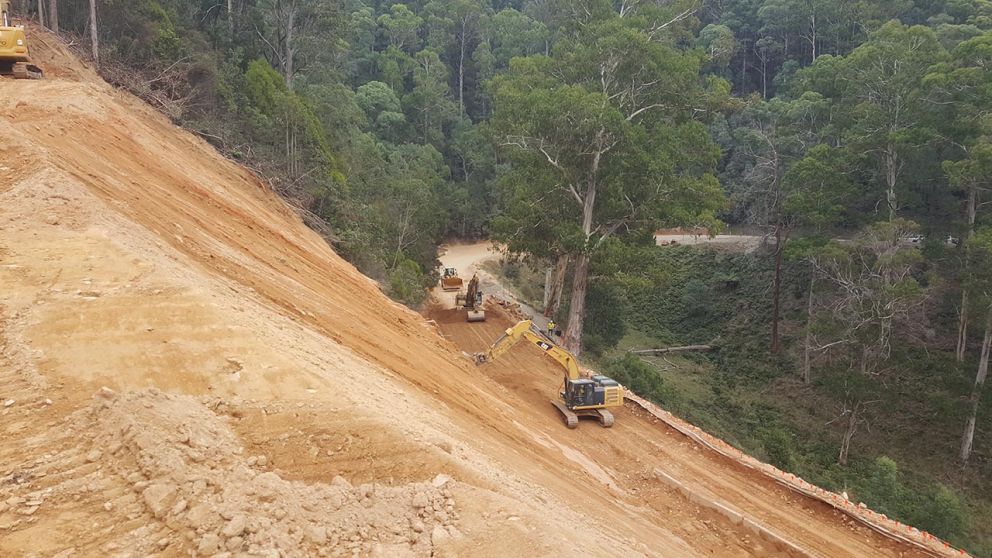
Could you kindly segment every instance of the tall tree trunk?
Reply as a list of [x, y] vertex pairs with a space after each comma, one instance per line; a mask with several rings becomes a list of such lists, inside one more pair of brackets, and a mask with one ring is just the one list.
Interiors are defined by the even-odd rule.
[[291, 6], [289, 10], [286, 22], [286, 27], [285, 32], [286, 36], [284, 49], [285, 65], [285, 81], [288, 88], [293, 91], [294, 73], [294, 54], [295, 56], [293, 41], [296, 12], [295, 6]]
[[233, 39], [235, 28], [234, 21], [235, 23], [234, 12], [234, 0], [227, 0], [227, 10], [229, 31]]
[[459, 103], [459, 114], [464, 116], [464, 63], [466, 43], [466, 23], [463, 17], [460, 41], [460, 53], [458, 73]]
[[746, 73], [747, 67], [747, 54], [748, 50], [746, 42], [748, 41], [745, 37], [742, 44], [741, 53], [742, 62], [741, 60], [741, 90], [740, 92], [742, 96], [746, 93], [746, 89], [747, 77]]
[[971, 406], [970, 412], [961, 441], [959, 457], [962, 462], [967, 462], [972, 451], [978, 410], [984, 384], [988, 374], [990, 351], [992, 351], [992, 307], [990, 307], [987, 316], [985, 332], [978, 369], [970, 398]]
[[553, 270], [550, 270], [550, 279], [546, 304], [543, 313], [545, 317], [552, 317], [559, 311], [564, 285], [565, 276], [568, 268], [569, 258], [568, 254], [560, 254], [556, 260]]
[[815, 61], [817, 57], [817, 26], [816, 15], [814, 12], [811, 16], [811, 33], [812, 55], [812, 61], [816, 62]]
[[967, 342], [969, 321], [967, 308], [969, 303], [968, 298], [968, 291], [967, 287], [962, 287], [961, 299], [959, 313], [959, 319], [956, 351], [955, 355], [958, 362], [963, 362], [965, 358], [967, 350]]
[[805, 329], [804, 356], [801, 376], [804, 383], [809, 384], [811, 379], [811, 361], [812, 339], [812, 324], [813, 298], [816, 274], [815, 276], [815, 268], [811, 273], [808, 297], [807, 313], [807, 317]]
[[589, 251], [593, 248], [590, 244], [593, 228], [593, 220], [597, 189], [598, 170], [603, 152], [601, 142], [606, 129], [601, 128], [598, 135], [597, 142], [600, 147], [593, 155], [587, 180], [585, 195], [583, 199], [583, 216], [582, 229], [586, 239], [586, 245], [581, 253], [576, 257], [567, 327], [564, 336], [564, 347], [578, 357], [581, 353], [581, 339], [584, 321], [589, 265], [591, 256]]
[[762, 81], [762, 96], [763, 100], [767, 100], [767, 56], [762, 56], [761, 59], [762, 71], [761, 69]]
[[885, 170], [885, 175], [887, 188], [886, 197], [887, 203], [889, 210], [889, 221], [895, 220], [897, 207], [896, 185], [899, 165], [898, 152], [893, 144], [887, 145], [883, 155]]
[[851, 442], [858, 427], [860, 408], [860, 403], [856, 401], [849, 413], [847, 427], [843, 436], [840, 450], [838, 458], [838, 465], [846, 466], [848, 462], [849, 451]]
[[97, 19], [96, 0], [89, 0], [89, 7], [90, 33], [92, 54], [95, 65], [98, 69], [100, 64], [99, 55], [98, 23]]
[[49, 0], [49, 26], [51, 30], [55, 33], [59, 33], [59, 24], [58, 9], [57, 0]]
[[783, 236], [783, 225], [777, 224], [775, 230], [776, 245], [775, 248], [775, 266], [773, 284], [773, 311], [771, 331], [771, 343], [770, 352], [776, 354], [780, 352], [780, 335], [779, 331], [780, 313], [781, 286], [782, 264], [785, 238]]
[[590, 257], [588, 253], [582, 252], [576, 256], [573, 277], [568, 322], [564, 335], [563, 343], [565, 348], [576, 356], [581, 355], [581, 339], [584, 322], [586, 297], [588, 282], [588, 276]]
[[[959, 317], [959, 323], [956, 353], [957, 362], [963, 362], [966, 353], [967, 347], [968, 326], [969, 324], [967, 308], [968, 304], [968, 292], [967, 287], [962, 287], [962, 296]], [[973, 185], [969, 190], [969, 195], [966, 210], [966, 215], [968, 226], [964, 247], [965, 251], [965, 261], [964, 271], [967, 272], [969, 266], [968, 247], [967, 240], [970, 240], [974, 235], [974, 226], [976, 218], [977, 206], [977, 189]]]
[[37, 9], [40, 27], [46, 27], [46, 20], [44, 6], [44, 0], [39, 0], [38, 2]]

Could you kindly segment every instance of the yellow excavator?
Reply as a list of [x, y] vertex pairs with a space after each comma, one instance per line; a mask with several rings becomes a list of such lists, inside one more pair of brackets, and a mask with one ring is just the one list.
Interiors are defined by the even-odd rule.
[[11, 24], [10, 0], [0, 0], [0, 75], [8, 75], [18, 79], [42, 79], [43, 75], [41, 68], [30, 63], [27, 42], [23, 26]]
[[482, 308], [483, 304], [483, 294], [479, 287], [479, 279], [476, 273], [469, 282], [465, 293], [456, 294], [455, 301], [456, 307], [464, 307], [467, 312], [467, 322], [480, 322], [485, 321], [485, 313]]
[[530, 320], [524, 320], [511, 327], [484, 352], [474, 355], [475, 364], [481, 365], [498, 358], [522, 340], [527, 340], [542, 349], [546, 355], [563, 367], [565, 374], [564, 383], [557, 399], [550, 402], [560, 412], [567, 427], [576, 428], [580, 417], [597, 418], [603, 427], [610, 428], [614, 423], [614, 415], [607, 409], [623, 405], [624, 389], [617, 381], [602, 375], [590, 375], [584, 378], [576, 358], [568, 351], [558, 346], [544, 335]]

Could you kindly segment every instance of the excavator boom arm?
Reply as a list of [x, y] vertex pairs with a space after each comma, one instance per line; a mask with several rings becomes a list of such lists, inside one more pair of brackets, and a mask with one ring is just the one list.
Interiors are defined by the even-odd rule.
[[505, 331], [503, 335], [492, 344], [486, 352], [481, 354], [476, 360], [480, 364], [498, 358], [522, 340], [526, 340], [533, 343], [544, 351], [546, 355], [553, 359], [563, 367], [568, 378], [573, 380], [581, 377], [577, 361], [571, 353], [559, 347], [544, 337], [536, 327], [531, 320], [523, 320]]

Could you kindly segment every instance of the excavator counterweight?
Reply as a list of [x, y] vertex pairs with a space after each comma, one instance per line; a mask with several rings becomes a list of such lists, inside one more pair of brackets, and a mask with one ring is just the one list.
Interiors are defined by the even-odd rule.
[[524, 320], [511, 327], [484, 352], [473, 356], [475, 363], [481, 365], [498, 358], [522, 340], [528, 340], [543, 350], [545, 354], [564, 368], [564, 382], [557, 399], [550, 402], [558, 410], [568, 428], [576, 428], [580, 417], [596, 418], [606, 429], [614, 424], [614, 415], [607, 409], [623, 405], [624, 389], [618, 382], [606, 376], [600, 375], [584, 376], [574, 355], [557, 345], [543, 334], [530, 320]]

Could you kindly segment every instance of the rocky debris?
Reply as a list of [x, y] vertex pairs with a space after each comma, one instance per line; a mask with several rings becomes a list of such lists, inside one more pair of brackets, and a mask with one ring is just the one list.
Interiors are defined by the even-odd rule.
[[197, 546], [198, 553], [209, 556], [215, 553], [219, 550], [221, 543], [221, 538], [211, 532], [201, 537]]
[[432, 485], [436, 488], [441, 488], [450, 481], [451, 481], [451, 477], [442, 473], [437, 475], [432, 481]]
[[142, 492], [142, 496], [145, 503], [156, 518], [160, 519], [165, 515], [167, 510], [172, 506], [174, 497], [176, 493], [176, 488], [170, 484], [164, 483], [158, 483], [147, 486]]
[[[449, 490], [453, 482], [447, 474], [400, 486], [364, 483], [356, 486], [340, 475], [325, 483], [304, 483], [285, 480], [276, 469], [258, 470], [270, 462], [264, 455], [246, 457], [240, 441], [223, 418], [198, 399], [153, 391], [119, 394], [105, 388], [96, 393], [90, 405], [66, 419], [68, 438], [78, 440], [82, 448], [71, 450], [78, 460], [101, 465], [88, 475], [76, 498], [100, 494], [111, 496], [96, 502], [112, 521], [145, 519], [147, 535], [107, 542], [101, 549], [106, 554], [146, 555], [181, 547], [197, 556], [277, 555], [414, 557], [431, 555], [437, 545], [451, 543], [459, 517]], [[15, 512], [0, 519], [21, 518], [3, 525], [12, 530], [29, 523], [46, 496], [39, 492], [23, 496], [11, 496], [0, 505]], [[109, 493], [111, 476], [127, 483], [132, 491], [122, 495]], [[162, 537], [163, 527], [179, 537]]]
[[247, 526], [247, 520], [245, 516], [240, 514], [232, 517], [224, 527], [222, 530], [222, 534], [226, 537], [230, 538], [231, 537], [240, 536], [245, 530]]
[[310, 526], [307, 530], [307, 536], [310, 541], [318, 546], [326, 544], [327, 540], [327, 527], [320, 525], [313, 526]]

